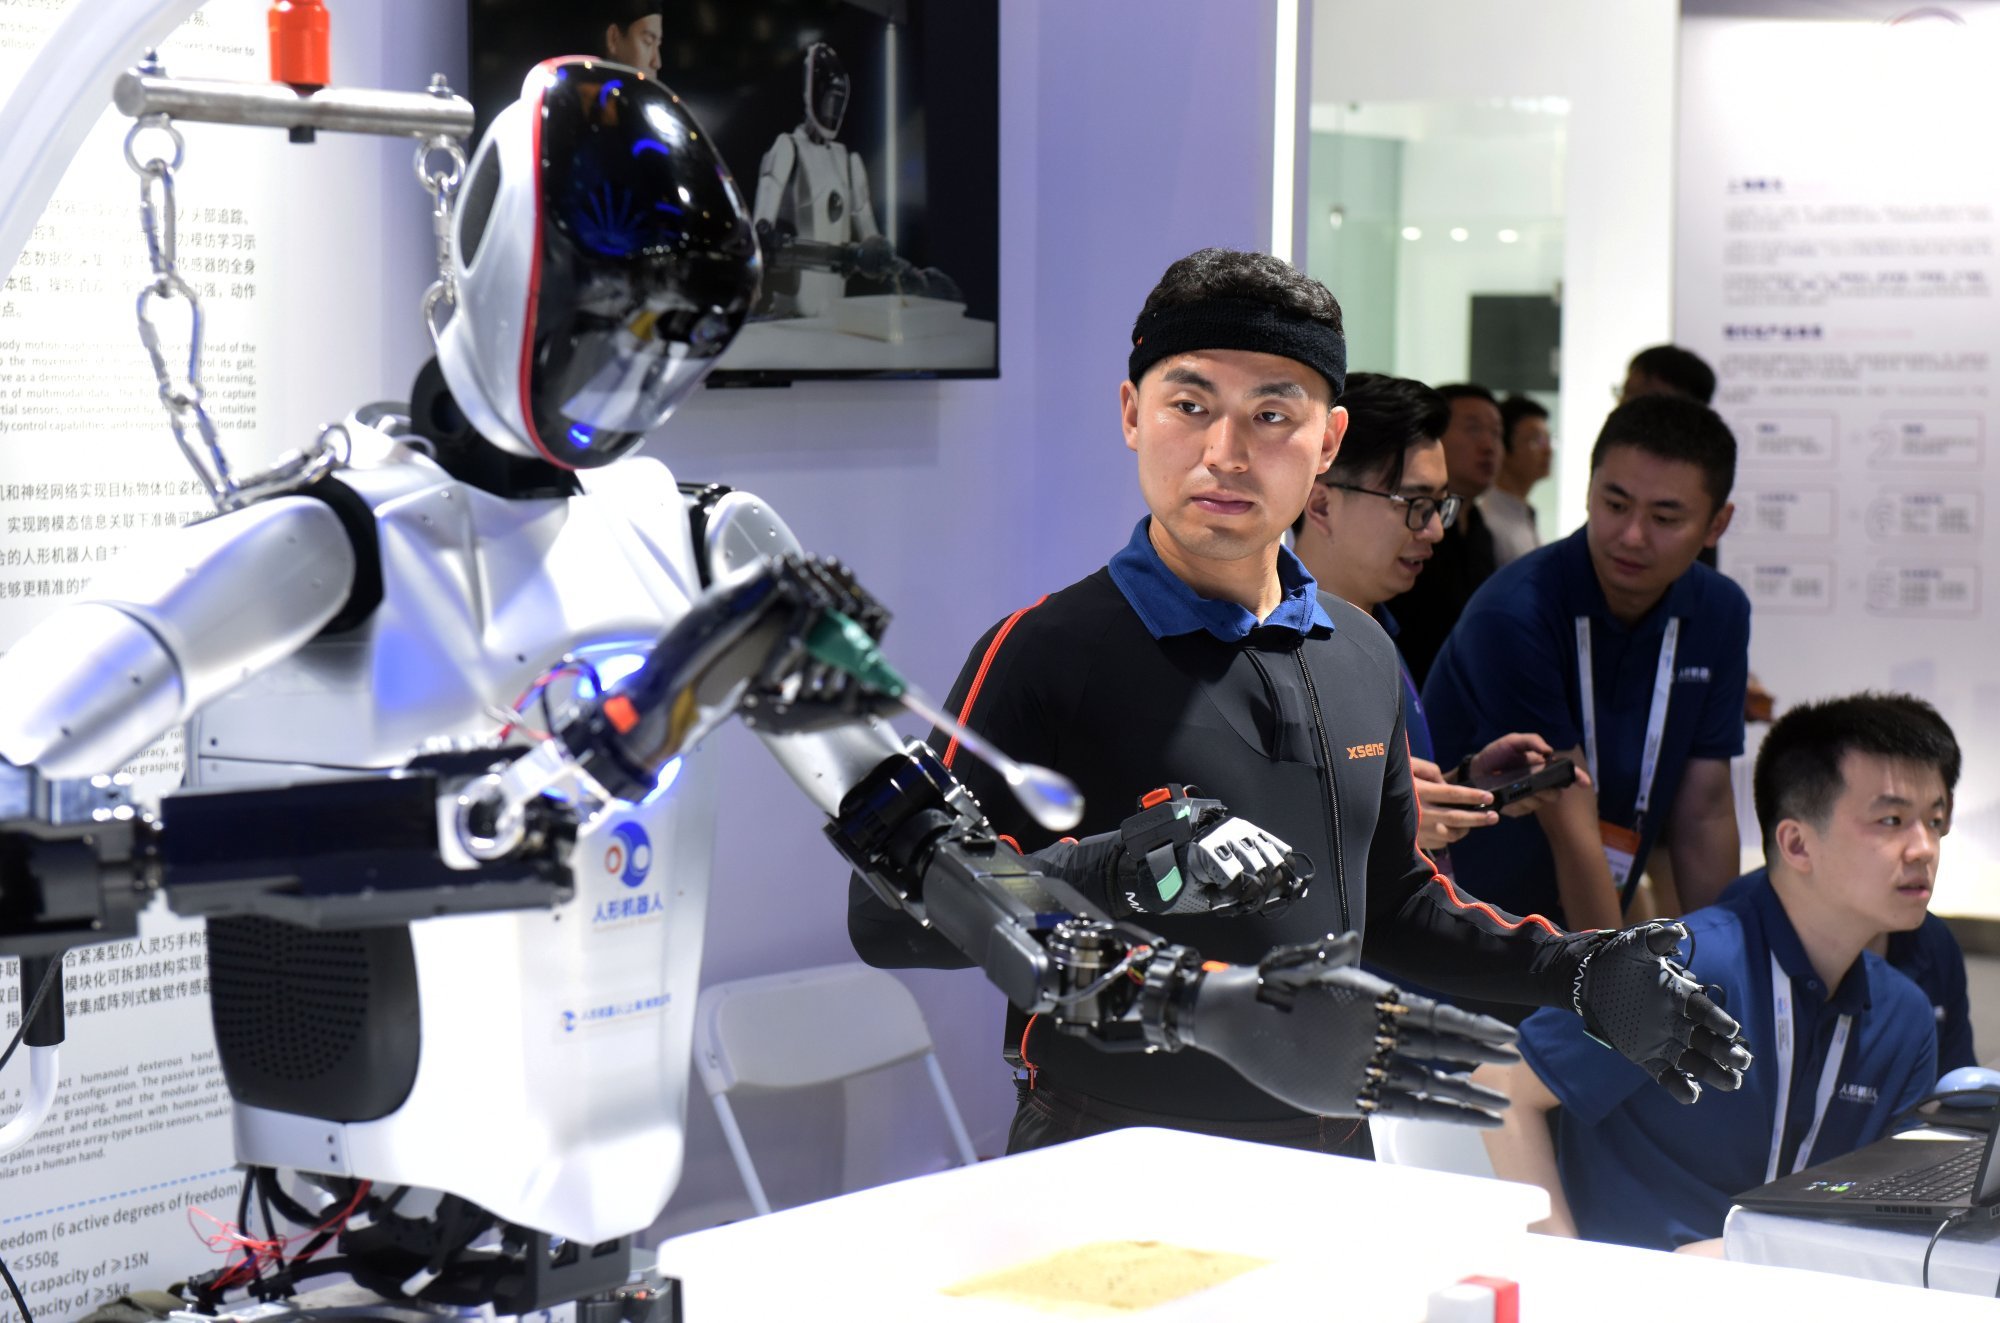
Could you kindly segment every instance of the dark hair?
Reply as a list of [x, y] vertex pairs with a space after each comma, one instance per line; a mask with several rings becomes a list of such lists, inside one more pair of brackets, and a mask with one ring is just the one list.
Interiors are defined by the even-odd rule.
[[1775, 854], [1775, 832], [1781, 820], [1796, 819], [1823, 829], [1845, 785], [1839, 764], [1851, 752], [1932, 768], [1941, 775], [1948, 797], [1953, 793], [1961, 770], [1961, 750], [1950, 728], [1930, 704], [1907, 694], [1866, 693], [1795, 706], [1776, 722], [1765, 737], [1756, 760], [1753, 777], [1754, 804], [1767, 855]]
[[1646, 348], [1633, 357], [1627, 367], [1657, 380], [1671, 389], [1706, 405], [1712, 401], [1717, 382], [1715, 373], [1705, 361], [1689, 350], [1670, 344]]
[[1454, 383], [1435, 388], [1437, 394], [1450, 404], [1462, 399], [1478, 399], [1499, 407], [1498, 399], [1490, 389], [1475, 383]]
[[647, 17], [664, 17], [665, 0], [610, 0], [600, 8], [607, 22], [623, 31], [629, 29], [631, 25]]
[[[1437, 392], [1420, 381], [1373, 373], [1350, 374], [1339, 402], [1348, 414], [1348, 423], [1335, 462], [1318, 481], [1366, 485], [1378, 481], [1392, 491], [1401, 484], [1408, 449], [1425, 442], [1437, 442], [1450, 423], [1450, 406]], [[1304, 513], [1293, 524], [1294, 535], [1303, 530]]]
[[1172, 263], [1145, 300], [1140, 319], [1157, 310], [1218, 299], [1240, 299], [1261, 302], [1320, 323], [1344, 336], [1340, 303], [1326, 287], [1283, 260], [1267, 254], [1212, 247], [1201, 249]]
[[1671, 395], [1647, 395], [1615, 407], [1606, 420], [1591, 452], [1590, 469], [1593, 476], [1612, 447], [1629, 446], [1662, 459], [1692, 464], [1700, 469], [1715, 510], [1720, 510], [1733, 486], [1737, 448], [1732, 432], [1716, 412], [1689, 398]]
[[1512, 450], [1515, 427], [1526, 418], [1549, 419], [1549, 410], [1529, 397], [1516, 395], [1509, 397], [1500, 404], [1503, 449], [1508, 452]]

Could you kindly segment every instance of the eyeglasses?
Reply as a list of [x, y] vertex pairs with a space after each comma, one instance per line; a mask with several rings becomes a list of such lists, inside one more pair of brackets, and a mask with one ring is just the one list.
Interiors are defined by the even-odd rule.
[[1441, 529], [1448, 529], [1453, 525], [1462, 505], [1462, 498], [1456, 495], [1447, 495], [1441, 498], [1421, 497], [1414, 498], [1343, 483], [1324, 483], [1331, 488], [1376, 496], [1402, 507], [1406, 527], [1412, 532], [1422, 532], [1434, 514], [1440, 519]]

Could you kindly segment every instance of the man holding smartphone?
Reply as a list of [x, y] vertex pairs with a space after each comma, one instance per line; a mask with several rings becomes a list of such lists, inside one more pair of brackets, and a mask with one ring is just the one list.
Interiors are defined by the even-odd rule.
[[[1317, 481], [1293, 530], [1293, 549], [1322, 589], [1370, 614], [1395, 639], [1400, 625], [1385, 603], [1415, 586], [1443, 536], [1462, 513], [1463, 499], [1450, 492], [1443, 435], [1452, 418], [1452, 404], [1440, 393], [1418, 381], [1369, 373], [1352, 374], [1340, 399], [1349, 423], [1335, 462]], [[1422, 702], [1400, 648], [1411, 772], [1421, 812], [1418, 842], [1445, 873], [1452, 872], [1447, 847], [1471, 831], [1498, 823], [1501, 812], [1520, 817], [1553, 800], [1554, 790], [1538, 791], [1498, 806], [1485, 782], [1509, 783], [1542, 767], [1553, 751], [1538, 733], [1503, 733], [1448, 773], [1438, 765]]]
[[1463, 843], [1454, 860], [1467, 889], [1508, 909], [1559, 914], [1571, 928], [1617, 928], [1650, 851], [1663, 843], [1672, 859], [1683, 911], [1710, 904], [1737, 873], [1739, 842], [1728, 761], [1743, 750], [1750, 603], [1736, 583], [1695, 561], [1729, 526], [1736, 446], [1727, 425], [1707, 407], [1681, 397], [1647, 396], [1620, 406], [1608, 418], [1592, 450], [1587, 526], [1506, 566], [1475, 595], [1424, 686], [1424, 700], [1442, 764], [1479, 749], [1499, 731], [1532, 730], [1589, 772], [1594, 784], [1574, 786], [1528, 820], [1506, 822]]

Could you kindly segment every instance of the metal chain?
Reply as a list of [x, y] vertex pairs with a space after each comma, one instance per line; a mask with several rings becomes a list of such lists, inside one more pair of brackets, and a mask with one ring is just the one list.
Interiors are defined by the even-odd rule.
[[[457, 191], [464, 177], [466, 158], [458, 140], [442, 135], [428, 139], [418, 148], [414, 164], [418, 179], [432, 199], [432, 214], [438, 275], [423, 295], [421, 309], [424, 326], [435, 344], [441, 332], [443, 322], [438, 317], [438, 309], [456, 310], [457, 291], [452, 264], [452, 223]], [[434, 157], [443, 161], [434, 166]]]
[[[178, 272], [175, 178], [184, 158], [185, 144], [181, 134], [165, 115], [140, 117], [125, 137], [124, 158], [140, 179], [140, 219], [152, 279], [141, 290], [134, 305], [139, 335], [155, 372], [159, 395], [177, 444], [219, 510], [232, 508], [236, 487], [203, 401], [204, 391], [201, 377], [204, 313], [198, 294]], [[167, 360], [159, 318], [161, 306], [178, 298], [187, 306], [187, 358], [184, 372], [177, 375]], [[164, 133], [172, 146], [171, 159], [154, 154], [141, 161], [137, 141], [147, 132]], [[190, 430], [199, 438], [202, 452], [198, 454]]]

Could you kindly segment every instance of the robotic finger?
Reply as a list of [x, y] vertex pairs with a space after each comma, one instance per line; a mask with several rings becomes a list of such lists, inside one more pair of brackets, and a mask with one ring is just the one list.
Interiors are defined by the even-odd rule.
[[1401, 1119], [1436, 1121], [1485, 1129], [1497, 1128], [1503, 1123], [1500, 1115], [1480, 1107], [1428, 1097], [1394, 1094], [1385, 1097], [1379, 1106], [1376, 1114]]
[[1436, 1032], [1414, 1027], [1399, 1028], [1398, 1041], [1400, 1050], [1417, 1059], [1440, 1060], [1466, 1064], [1510, 1064], [1519, 1060], [1519, 1054], [1511, 1045], [1511, 1033], [1506, 1044], [1492, 1041], [1490, 1037], [1478, 1037]]
[[1391, 1060], [1375, 1110], [1384, 1115], [1418, 1116], [1486, 1127], [1497, 1127], [1510, 1101], [1506, 1095], [1473, 1082], [1469, 1077], [1431, 1069], [1401, 1057]]
[[1399, 1029], [1406, 1051], [1415, 1056], [1471, 1063], [1507, 1064], [1517, 1060], [1518, 1031], [1500, 1020], [1404, 992], [1400, 996], [1408, 1011]]

